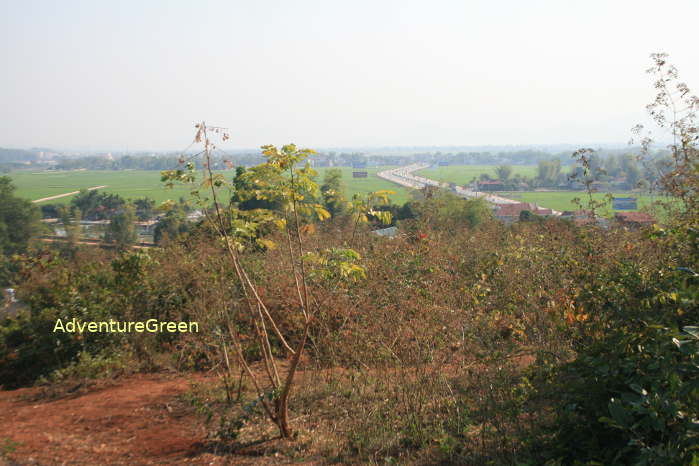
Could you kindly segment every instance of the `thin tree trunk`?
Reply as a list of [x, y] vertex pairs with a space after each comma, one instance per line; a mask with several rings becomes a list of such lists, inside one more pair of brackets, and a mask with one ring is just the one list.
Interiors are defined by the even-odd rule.
[[293, 432], [289, 426], [288, 417], [288, 403], [295, 373], [300, 361], [300, 357], [305, 347], [308, 335], [309, 325], [308, 320], [305, 325], [303, 337], [292, 359], [282, 393], [280, 395], [276, 405], [276, 413], [277, 423], [280, 430], [280, 434], [282, 438], [291, 438]]

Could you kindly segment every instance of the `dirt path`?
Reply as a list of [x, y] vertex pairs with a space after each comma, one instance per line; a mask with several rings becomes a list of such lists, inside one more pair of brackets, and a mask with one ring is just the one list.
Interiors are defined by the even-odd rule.
[[[79, 191], [75, 191], [61, 194], [43, 198], [31, 201], [33, 202], [31, 203], [38, 203], [46, 201], [53, 200], [73, 195], [77, 194], [81, 191], [77, 190]], [[90, 191], [107, 187], [107, 185], [100, 185], [102, 186], [98, 186], [87, 188], [87, 191]]]
[[[299, 461], [275, 454], [276, 440], [243, 448], [237, 453], [219, 451], [207, 440], [205, 424], [192, 407], [178, 396], [190, 389], [192, 383], [212, 383], [217, 377], [197, 374], [164, 375], [160, 374], [143, 374], [125, 378], [103, 388], [95, 388], [85, 393], [59, 399], [34, 401], [40, 392], [38, 388], [26, 388], [10, 391], [0, 391], [0, 466], [33, 465], [240, 465], [300, 464], [309, 466], [323, 464], [322, 460]], [[11, 452], [7, 452], [7, 445], [14, 445]]]
[[[140, 375], [125, 379], [114, 386], [95, 390], [76, 397], [36, 402], [27, 400], [37, 393], [36, 388], [0, 392], [0, 447], [10, 440], [17, 444], [15, 451], [6, 455], [7, 464], [34, 464], [47, 465], [70, 464], [86, 465], [103, 464], [133, 465], [150, 464], [229, 464], [233, 458], [216, 456], [202, 450], [205, 433], [201, 423], [176, 397], [189, 388], [192, 377], [169, 378], [162, 375]], [[4, 464], [0, 453], [0, 465]]]

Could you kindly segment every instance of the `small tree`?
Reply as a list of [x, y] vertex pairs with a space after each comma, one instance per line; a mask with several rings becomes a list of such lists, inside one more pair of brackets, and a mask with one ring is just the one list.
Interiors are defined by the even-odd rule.
[[[577, 150], [572, 154], [572, 158], [580, 164], [568, 178], [571, 181], [576, 181], [582, 183], [585, 187], [588, 199], [586, 205], [591, 214], [592, 219], [597, 218], [599, 210], [605, 207], [610, 203], [613, 196], [609, 193], [604, 196], [603, 200], [595, 200], [593, 195], [596, 191], [592, 184], [604, 171], [600, 166], [593, 166], [592, 162], [595, 158], [595, 153], [594, 149], [588, 148], [582, 148]], [[582, 210], [583, 206], [582, 200], [576, 197], [571, 201]]]
[[[696, 219], [699, 202], [699, 150], [696, 146], [699, 142], [699, 122], [696, 115], [699, 110], [699, 97], [691, 93], [689, 87], [679, 79], [678, 70], [668, 62], [668, 55], [664, 53], [653, 53], [651, 57], [653, 65], [646, 71], [654, 76], [655, 80], [654, 84], [657, 94], [653, 102], [645, 107], [660, 129], [669, 130], [673, 141], [668, 147], [671, 154], [668, 166], [658, 170], [658, 187], [680, 201], [683, 210], [682, 215], [688, 219]], [[644, 155], [649, 155], [651, 146], [654, 142], [650, 135], [643, 135], [644, 126], [638, 124], [633, 130], [640, 141]]]
[[[620, 158], [620, 170], [624, 175], [629, 189], [634, 189], [638, 187], [638, 184], [641, 178], [641, 171], [638, 165], [637, 159], [634, 155], [628, 154]], [[605, 173], [612, 175], [615, 173], [606, 168], [605, 167]]]
[[554, 159], [550, 160], [539, 160], [537, 168], [537, 179], [543, 184], [552, 184], [556, 182], [561, 172], [561, 164], [559, 159]]
[[105, 242], [114, 244], [118, 250], [125, 250], [129, 248], [136, 242], [137, 236], [135, 229], [135, 215], [133, 206], [127, 205], [119, 212], [113, 215], [105, 232], [104, 239]]
[[352, 233], [349, 244], [351, 248], [354, 244], [359, 225], [368, 223], [370, 216], [378, 219], [381, 223], [390, 224], [392, 220], [392, 215], [390, 211], [380, 210], [380, 206], [388, 206], [390, 203], [388, 196], [395, 193], [392, 191], [383, 190], [370, 193], [366, 195], [355, 194], [348, 205], [348, 209], [352, 218], [353, 224]]
[[421, 219], [427, 224], [439, 224], [443, 226], [448, 224], [455, 225], [465, 225], [471, 228], [475, 228], [493, 218], [493, 212], [488, 202], [481, 198], [469, 199], [464, 199], [444, 190], [439, 190], [431, 197], [424, 200], [420, 210], [422, 211]]
[[155, 206], [155, 200], [148, 197], [137, 199], [133, 202], [135, 209], [136, 216], [139, 220], [144, 221], [149, 220], [153, 215], [154, 210]]
[[323, 182], [320, 188], [321, 195], [322, 195], [325, 207], [332, 216], [334, 217], [341, 214], [344, 210], [346, 202], [344, 196], [344, 187], [342, 181], [342, 171], [338, 169], [330, 169], [326, 171]]
[[[224, 142], [228, 137], [227, 129], [196, 124], [195, 142], [203, 145], [202, 179], [198, 184], [194, 163], [188, 162], [181, 169], [162, 172], [162, 180], [170, 187], [176, 182], [185, 182], [193, 186], [191, 193], [203, 209], [208, 222], [213, 228], [230, 263], [240, 291], [244, 312], [240, 313], [221, 309], [223, 327], [216, 330], [221, 338], [221, 346], [229, 378], [233, 373], [229, 354], [233, 354], [259, 394], [253, 403], [261, 406], [270, 420], [276, 424], [282, 438], [291, 438], [288, 409], [296, 374], [316, 314], [320, 309], [309, 285], [310, 267], [325, 269], [327, 276], [356, 280], [364, 277], [364, 270], [356, 263], [360, 258], [356, 252], [343, 247], [309, 252], [303, 240], [303, 232], [312, 230], [306, 222], [311, 217], [323, 222], [330, 217], [329, 211], [315, 201], [319, 196], [319, 187], [313, 180], [316, 174], [305, 159], [314, 151], [289, 144], [280, 148], [270, 145], [261, 147], [267, 162], [239, 173], [234, 183], [227, 182], [221, 173], [214, 173], [211, 167], [212, 153], [217, 148], [212, 139], [218, 135]], [[283, 231], [290, 273], [295, 283], [297, 304], [288, 328], [282, 327], [270, 312], [265, 301], [258, 292], [258, 287], [247, 270], [242, 253], [252, 245], [273, 249], [276, 244], [258, 234], [263, 225], [273, 225]], [[251, 369], [249, 358], [250, 349], [260, 351], [264, 370], [262, 377]], [[241, 211], [239, 204], [252, 199], [263, 201], [276, 210], [261, 208]], [[273, 347], [278, 345], [291, 358], [285, 370], [273, 355]], [[253, 335], [241, 335], [242, 319], [252, 323]], [[366, 218], [367, 212], [361, 213], [358, 202], [354, 207], [356, 215]], [[231, 191], [226, 196], [221, 193], [222, 188]]]
[[190, 229], [181, 208], [176, 207], [171, 209], [159, 220], [154, 229], [153, 240], [156, 244], [160, 245], [167, 241], [176, 239], [181, 235], [185, 233]]
[[40, 215], [39, 209], [30, 202], [14, 195], [15, 188], [10, 178], [4, 176], [0, 178], [0, 249], [2, 253], [9, 255], [26, 250], [30, 239], [34, 236], [41, 230]]
[[67, 245], [65, 252], [71, 255], [75, 252], [81, 238], [81, 211], [76, 208], [71, 208], [62, 204], [57, 210], [58, 216], [63, 226], [66, 235]]
[[501, 165], [495, 168], [496, 172], [496, 173], [499, 179], [503, 182], [507, 182], [512, 174], [512, 167], [509, 165]]

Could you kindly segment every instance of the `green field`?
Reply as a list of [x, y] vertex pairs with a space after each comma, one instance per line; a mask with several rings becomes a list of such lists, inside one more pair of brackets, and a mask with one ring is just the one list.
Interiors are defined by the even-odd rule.
[[[41, 172], [27, 171], [16, 171], [9, 174], [17, 188], [17, 195], [32, 200], [48, 197], [99, 185], [106, 185], [103, 191], [116, 194], [128, 199], [150, 197], [161, 203], [169, 198], [175, 200], [181, 197], [189, 198], [189, 189], [185, 187], [177, 187], [173, 189], [166, 189], [161, 182], [159, 171], [132, 170], [112, 171], [102, 171], [76, 170], [74, 171], [45, 171]], [[69, 203], [72, 196], [48, 201], [44, 203]]]
[[[114, 193], [128, 199], [134, 199], [149, 196], [159, 203], [168, 199], [189, 198], [189, 188], [183, 186], [167, 189], [161, 184], [159, 171], [141, 170], [103, 171], [76, 170], [72, 171], [49, 171], [37, 172], [24, 170], [9, 173], [17, 189], [17, 194], [27, 199], [34, 200], [100, 185], [106, 185], [105, 192]], [[394, 167], [355, 169], [348, 167], [335, 167], [342, 171], [345, 194], [349, 199], [353, 194], [382, 190], [390, 190], [396, 192], [391, 197], [392, 203], [401, 204], [411, 199], [410, 190], [381, 179], [375, 175], [379, 171]], [[542, 206], [562, 211], [577, 209], [571, 200], [577, 197], [584, 198], [585, 192], [507, 192], [500, 195], [524, 202], [532, 202]], [[419, 170], [419, 174], [436, 180], [465, 184], [482, 173], [488, 173], [495, 177], [495, 166], [484, 165], [480, 166], [453, 166]], [[631, 193], [613, 193], [618, 196], [632, 196], [638, 198], [639, 209], [661, 198]], [[533, 176], [537, 170], [535, 166], [513, 166], [513, 172], [528, 176]], [[352, 172], [356, 170], [367, 171], [370, 176], [366, 178], [353, 179]], [[72, 196], [57, 199], [43, 202], [45, 203], [69, 203]], [[329, 168], [318, 168], [318, 183], [322, 183], [323, 176]], [[594, 199], [601, 200], [604, 194], [595, 192]], [[233, 176], [234, 170], [223, 172], [229, 177]]]
[[[460, 185], [464, 185], [470, 183], [474, 178], [478, 179], [480, 175], [485, 173], [496, 179], [496, 165], [453, 165], [447, 166], [423, 169], [415, 172], [418, 175], [444, 182], [453, 183]], [[512, 169], [512, 177], [516, 174], [531, 178], [537, 176], [537, 166], [521, 166], [511, 165]]]
[[[512, 192], [496, 193], [502, 196], [523, 202], [532, 202], [546, 208], [550, 208], [561, 211], [570, 210], [577, 210], [578, 206], [571, 201], [576, 198], [580, 198], [585, 206], [587, 202], [587, 194], [583, 192], [552, 192], [525, 191], [521, 192]], [[459, 185], [469, 184], [474, 178], [479, 178], [481, 174], [486, 173], [496, 179], [495, 165], [455, 165], [451, 166], [430, 168], [417, 171], [416, 174], [440, 181], [455, 183]], [[612, 194], [617, 197], [637, 197], [639, 209], [647, 206], [658, 200], [667, 200], [663, 197], [645, 194], [622, 192], [616, 192]], [[537, 166], [518, 166], [512, 165], [512, 175], [518, 174], [530, 178], [537, 176]], [[604, 200], [605, 193], [593, 193], [593, 199], [600, 201]], [[568, 167], [562, 167], [563, 172], [567, 171]], [[611, 210], [602, 213], [611, 215]]]
[[[382, 179], [376, 176], [377, 172], [397, 167], [393, 166], [387, 166], [385, 167], [375, 167], [356, 169], [348, 167], [333, 167], [342, 170], [342, 179], [345, 186], [345, 194], [348, 199], [352, 197], [355, 193], [364, 193], [382, 190], [386, 190], [395, 191], [394, 195], [389, 196], [392, 203], [401, 205], [411, 199], [410, 193], [410, 189], [398, 185]], [[352, 178], [352, 171], [364, 171], [368, 172], [368, 178]], [[321, 185], [325, 172], [331, 168], [316, 168], [318, 175], [318, 181]]]
[[[587, 207], [588, 196], [586, 192], [529, 192], [523, 191], [521, 192], [499, 192], [498, 195], [518, 201], [535, 203], [542, 207], [549, 208], [560, 211], [571, 210], [579, 210], [578, 206], [571, 201], [575, 198], [580, 198], [584, 207]], [[638, 199], [638, 205], [639, 209], [649, 205], [655, 201], [668, 199], [662, 196], [652, 196], [645, 194], [622, 192], [616, 192], [612, 194], [616, 197], [634, 197]], [[593, 199], [597, 201], [602, 201], [607, 193], [593, 193]]]
[[[188, 187], [180, 186], [167, 190], [160, 180], [160, 172], [143, 170], [99, 171], [82, 170], [66, 171], [48, 171], [36, 172], [28, 170], [14, 171], [9, 174], [17, 188], [17, 195], [30, 200], [35, 200], [100, 185], [107, 185], [102, 191], [117, 194], [127, 199], [147, 197], [153, 198], [159, 203], [169, 199], [177, 200], [181, 197], [190, 198]], [[407, 189], [376, 177], [375, 173], [381, 169], [375, 168], [360, 169], [369, 173], [369, 177], [365, 179], [352, 179], [353, 168], [339, 167], [343, 174], [343, 181], [346, 187], [346, 195], [350, 198], [353, 194], [387, 189], [397, 192], [391, 198], [393, 202], [402, 204], [411, 198]], [[42, 202], [68, 204], [72, 196]], [[326, 168], [318, 168], [318, 180], [321, 184]], [[234, 170], [223, 172], [232, 178]], [[383, 166], [381, 170], [389, 168]]]

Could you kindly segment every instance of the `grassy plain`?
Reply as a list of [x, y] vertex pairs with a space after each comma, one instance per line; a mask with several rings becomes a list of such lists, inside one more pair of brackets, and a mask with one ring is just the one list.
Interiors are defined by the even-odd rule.
[[[166, 190], [160, 180], [159, 171], [136, 170], [104, 171], [76, 170], [72, 171], [40, 171], [22, 170], [10, 173], [17, 190], [18, 195], [27, 199], [34, 200], [100, 185], [106, 185], [105, 192], [117, 194], [125, 198], [135, 199], [147, 196], [154, 199], [159, 203], [168, 199], [189, 198], [189, 188], [181, 186]], [[345, 194], [349, 199], [354, 194], [382, 190], [390, 190], [396, 193], [390, 197], [393, 203], [402, 204], [411, 199], [410, 190], [377, 177], [376, 172], [393, 167], [357, 169], [346, 167], [335, 167], [342, 171], [342, 180], [345, 187]], [[573, 210], [577, 208], [572, 200], [577, 197], [584, 198], [584, 192], [508, 192], [501, 195], [524, 202], [533, 202], [545, 207], [561, 210]], [[437, 180], [464, 184], [483, 173], [488, 173], [495, 177], [495, 166], [489, 165], [472, 166], [453, 166], [425, 169], [417, 173]], [[639, 209], [661, 198], [633, 193], [614, 193], [615, 196], [637, 196]], [[532, 177], [536, 172], [536, 166], [513, 166], [513, 172]], [[352, 171], [368, 171], [368, 178], [352, 178]], [[316, 168], [318, 175], [317, 179], [320, 185], [328, 168]], [[72, 196], [44, 202], [49, 203], [69, 203]], [[233, 169], [222, 172], [228, 177], [235, 175]], [[596, 193], [593, 197], [597, 200], [602, 200], [604, 193]]]
[[[572, 200], [579, 197], [585, 207], [588, 198], [585, 192], [558, 191], [554, 192], [524, 191], [522, 192], [511, 192], [497, 193], [505, 197], [524, 202], [532, 202], [544, 207], [561, 211], [570, 210], [577, 210], [578, 206]], [[415, 173], [433, 179], [446, 182], [451, 182], [461, 185], [467, 184], [474, 178], [478, 178], [481, 174], [486, 173], [496, 179], [495, 165], [455, 165], [423, 169]], [[614, 197], [637, 197], [639, 210], [659, 200], [667, 200], [662, 196], [625, 192], [613, 192]], [[518, 166], [512, 165], [512, 175], [519, 174], [526, 177], [534, 177], [537, 173], [537, 166]], [[593, 193], [593, 200], [602, 201], [607, 193]], [[561, 167], [564, 173], [568, 171], [569, 167]], [[611, 208], [605, 214], [611, 214]]]
[[[355, 169], [348, 167], [333, 167], [342, 170], [342, 180], [345, 187], [345, 194], [348, 199], [358, 192], [360, 194], [382, 190], [389, 190], [396, 193], [389, 197], [393, 203], [401, 205], [411, 199], [410, 193], [410, 189], [403, 187], [380, 178], [376, 176], [377, 172], [397, 167], [384, 166], [386, 167], [374, 167], [363, 169]], [[316, 168], [318, 175], [318, 183], [321, 185], [325, 172], [331, 168], [322, 167], [324, 168]], [[352, 171], [368, 171], [368, 178], [352, 178]]]
[[[493, 178], [497, 178], [496, 171], [496, 165], [453, 165], [449, 166], [429, 168], [417, 171], [416, 174], [439, 181], [455, 183], [461, 185], [463, 185], [471, 182], [473, 178], [478, 178], [481, 174], [485, 173], [489, 175]], [[536, 176], [537, 172], [537, 166], [523, 166], [511, 165], [512, 169], [512, 176], [518, 174], [530, 178]], [[568, 167], [561, 167], [565, 171]]]
[[[128, 199], [147, 197], [153, 198], [159, 203], [169, 199], [177, 200], [181, 197], [190, 198], [188, 187], [180, 186], [167, 190], [160, 180], [160, 171], [140, 170], [102, 171], [86, 170], [60, 171], [42, 171], [22, 170], [9, 173], [17, 189], [17, 195], [30, 200], [34, 200], [100, 185], [106, 185], [103, 191], [116, 194]], [[342, 172], [346, 195], [350, 198], [353, 194], [381, 190], [391, 190], [397, 193], [391, 197], [393, 202], [401, 204], [410, 199], [408, 190], [377, 177], [376, 172], [390, 167], [360, 169], [368, 172], [369, 176], [365, 179], [352, 179], [353, 168], [339, 167]], [[70, 202], [71, 196], [44, 202], [65, 204]], [[318, 168], [318, 180], [321, 184], [327, 168]], [[228, 179], [234, 176], [235, 170], [227, 170], [223, 172]]]
[[[562, 211], [567, 210], [576, 210], [579, 208], [572, 200], [578, 197], [582, 202], [583, 206], [587, 206], [588, 196], [586, 192], [572, 192], [566, 191], [564, 192], [516, 192], [498, 193], [503, 196], [515, 200], [521, 200], [521, 202], [532, 202], [544, 207]], [[615, 192], [611, 194], [615, 197], [634, 197], [638, 200], [637, 204], [639, 209], [647, 206], [658, 200], [667, 200], [664, 196], [651, 196], [647, 194], [643, 194], [628, 192]], [[593, 199], [596, 201], [603, 201], [607, 193], [593, 193]]]
[[[160, 179], [159, 171], [133, 170], [107, 171], [76, 170], [68, 171], [37, 171], [23, 170], [9, 173], [17, 189], [17, 195], [32, 200], [48, 197], [99, 185], [107, 185], [102, 191], [117, 194], [125, 198], [137, 199], [148, 196], [160, 202], [170, 199], [177, 199], [181, 196], [185, 198], [189, 197], [189, 190], [185, 187], [178, 187], [171, 189], [166, 189]], [[68, 204], [72, 196], [62, 198], [44, 202]]]

